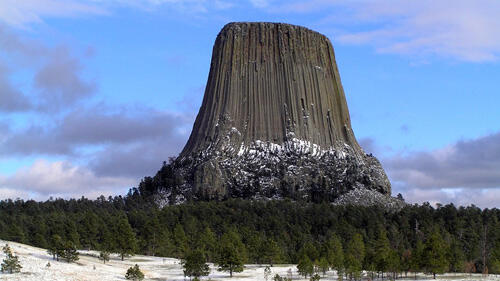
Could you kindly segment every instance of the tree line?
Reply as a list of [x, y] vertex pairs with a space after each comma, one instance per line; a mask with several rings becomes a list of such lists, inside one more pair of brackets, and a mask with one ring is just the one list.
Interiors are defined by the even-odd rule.
[[394, 277], [416, 271], [438, 274], [442, 272], [479, 272], [500, 273], [500, 209], [481, 209], [475, 206], [457, 207], [451, 204], [434, 207], [429, 204], [410, 205], [397, 212], [390, 212], [378, 207], [339, 206], [323, 203], [296, 202], [287, 200], [262, 201], [234, 199], [218, 202], [189, 202], [184, 204], [159, 208], [135, 189], [126, 196], [102, 197], [92, 200], [84, 198], [67, 200], [53, 199], [42, 202], [18, 200], [0, 200], [0, 238], [49, 249], [56, 256], [65, 253], [61, 249], [87, 249], [119, 253], [122, 259], [132, 254], [141, 254], [181, 258], [185, 260], [195, 250], [200, 251], [207, 262], [220, 262], [222, 248], [237, 248], [238, 258], [242, 263], [268, 264], [287, 263], [298, 264], [305, 276], [334, 268], [348, 278], [357, 278], [362, 269], [377, 277]]

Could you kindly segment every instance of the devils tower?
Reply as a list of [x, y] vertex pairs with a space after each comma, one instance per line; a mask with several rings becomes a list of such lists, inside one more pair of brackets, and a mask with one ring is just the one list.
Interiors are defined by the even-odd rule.
[[348, 109], [332, 45], [328, 38], [321, 34], [303, 27], [280, 23], [228, 23], [220, 32], [214, 44], [209, 75], [202, 104], [193, 127], [189, 140], [178, 157], [160, 170], [150, 183], [141, 183], [152, 187], [171, 203], [193, 200], [221, 199], [234, 197], [249, 198], [287, 198], [311, 201], [333, 201], [353, 190], [365, 190], [388, 196], [391, 191], [391, 185], [379, 161], [374, 157], [365, 153], [359, 145], [352, 130]]

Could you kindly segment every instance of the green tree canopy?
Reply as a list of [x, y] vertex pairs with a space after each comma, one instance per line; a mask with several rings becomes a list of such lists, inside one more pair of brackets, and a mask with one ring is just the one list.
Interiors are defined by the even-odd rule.
[[307, 255], [303, 255], [300, 259], [297, 266], [298, 272], [306, 278], [307, 278], [308, 274], [311, 277], [314, 272], [314, 265], [313, 263]]
[[220, 244], [220, 249], [218, 258], [216, 262], [218, 266], [218, 271], [228, 271], [231, 278], [234, 272], [242, 272], [244, 269], [244, 264], [246, 260], [246, 250], [244, 244], [243, 244], [239, 235], [235, 230], [230, 230], [221, 237]]
[[429, 236], [426, 241], [423, 253], [423, 260], [424, 267], [428, 272], [433, 274], [434, 279], [436, 278], [436, 274], [441, 274], [445, 272], [448, 268], [447, 254], [447, 245], [439, 232], [436, 228]]
[[205, 256], [202, 250], [196, 249], [187, 254], [185, 258], [182, 262], [183, 267], [185, 276], [196, 277], [207, 276], [210, 271], [209, 266], [206, 262]]
[[17, 256], [13, 254], [11, 249], [9, 245], [7, 243], [2, 249], [6, 257], [2, 262], [1, 267], [1, 271], [10, 273], [10, 274], [19, 272], [22, 267]]
[[130, 225], [126, 216], [120, 216], [116, 225], [116, 232], [115, 243], [116, 249], [120, 255], [123, 262], [125, 256], [132, 255], [135, 253], [137, 247], [137, 243], [134, 231]]
[[361, 277], [363, 261], [365, 256], [365, 247], [362, 235], [357, 232], [348, 243], [346, 250], [345, 257], [345, 265], [346, 273], [356, 280], [359, 280]]

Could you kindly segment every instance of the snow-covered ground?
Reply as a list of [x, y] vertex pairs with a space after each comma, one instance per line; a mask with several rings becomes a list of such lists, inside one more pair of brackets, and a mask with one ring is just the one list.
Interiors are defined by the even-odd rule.
[[[0, 274], [0, 280], [35, 280], [39, 281], [68, 280], [74, 281], [93, 280], [105, 281], [110, 280], [125, 280], [124, 276], [127, 269], [137, 263], [145, 275], [145, 280], [158, 280], [180, 281], [189, 280], [189, 278], [184, 278], [179, 259], [145, 256], [137, 255], [121, 261], [117, 255], [113, 255], [110, 261], [104, 265], [96, 256], [96, 252], [81, 251], [79, 262], [69, 264], [62, 261], [58, 262], [53, 260], [46, 250], [22, 244], [0, 240], [0, 248], [8, 243], [16, 256], [18, 254], [22, 267], [21, 273], [11, 274]], [[247, 265], [242, 273], [236, 273], [231, 280], [227, 272], [218, 272], [212, 265], [210, 275], [202, 280], [214, 280], [263, 281], [265, 265]], [[448, 274], [437, 279], [438, 280], [500, 280], [500, 277], [491, 275], [485, 278], [480, 275], [458, 275]], [[276, 274], [286, 277], [291, 268], [293, 280], [307, 280], [298, 276], [295, 265], [276, 265], [271, 268], [272, 276]], [[332, 271], [320, 280], [337, 280], [337, 277]], [[431, 276], [418, 275], [418, 280], [432, 280]], [[6, 256], [1, 252], [0, 261]], [[407, 280], [414, 280], [413, 275]], [[50, 262], [50, 267], [45, 266]]]

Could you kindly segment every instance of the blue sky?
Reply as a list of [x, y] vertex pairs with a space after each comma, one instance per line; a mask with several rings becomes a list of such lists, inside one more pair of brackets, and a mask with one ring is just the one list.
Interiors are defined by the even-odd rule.
[[498, 88], [500, 45], [500, 2], [493, 0], [394, 1], [354, 0], [349, 1], [323, 0], [302, 1], [254, 0], [229, 1], [225, 0], [5, 0], [0, 3], [0, 198], [46, 199], [50, 196], [67, 198], [72, 197], [123, 194], [144, 176], [154, 174], [164, 160], [178, 153], [187, 139], [202, 98], [208, 74], [212, 48], [217, 32], [229, 21], [261, 21], [284, 22], [305, 26], [329, 36], [333, 44], [356, 136], [367, 152], [372, 152], [380, 159], [392, 182], [394, 194], [401, 193], [410, 202], [453, 203], [461, 205], [475, 204], [482, 207], [500, 207], [500, 98]]

